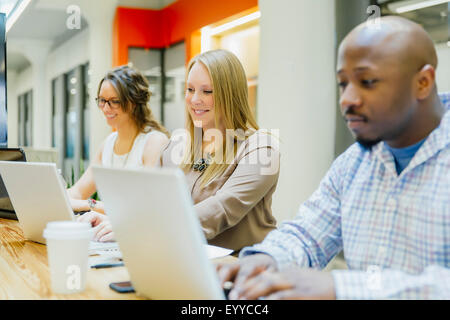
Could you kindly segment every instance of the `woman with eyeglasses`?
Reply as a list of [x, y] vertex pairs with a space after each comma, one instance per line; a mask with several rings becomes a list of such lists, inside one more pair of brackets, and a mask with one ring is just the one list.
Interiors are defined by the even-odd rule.
[[[127, 66], [121, 66], [107, 73], [99, 83], [96, 101], [99, 108], [103, 113], [108, 124], [114, 131], [104, 141], [91, 163], [118, 168], [135, 168], [160, 166], [160, 154], [169, 142], [169, 132], [155, 120], [148, 105], [150, 97], [149, 84], [145, 77], [139, 72]], [[68, 191], [72, 207], [75, 212], [93, 210], [104, 214], [103, 203], [89, 199], [96, 190], [92, 169], [89, 167], [81, 177]]]

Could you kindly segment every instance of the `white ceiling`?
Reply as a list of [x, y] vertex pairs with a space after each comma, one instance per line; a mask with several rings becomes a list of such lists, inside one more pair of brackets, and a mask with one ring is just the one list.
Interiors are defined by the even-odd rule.
[[64, 8], [63, 10], [56, 8], [43, 7], [39, 6], [42, 0], [35, 0], [30, 3], [26, 9], [12, 27], [7, 36], [8, 39], [21, 38], [29, 38], [37, 40], [50, 40], [56, 42], [66, 39], [66, 40], [78, 32], [84, 29], [87, 25], [86, 21], [82, 16], [81, 21], [81, 30], [76, 29], [71, 30], [66, 27], [67, 15]]
[[[86, 20], [82, 15], [81, 22], [81, 29], [75, 29], [71, 30], [66, 27], [67, 15], [66, 10], [71, 1], [51, 0], [32, 0], [31, 2], [9, 31], [7, 37], [7, 41], [12, 41], [15, 39], [28, 39], [50, 41], [53, 48], [57, 47], [77, 34], [85, 29], [88, 25]], [[153, 9], [160, 9], [167, 6], [177, 0], [118, 0], [118, 5], [125, 7]], [[26, 58], [8, 50], [7, 63], [8, 68], [19, 72], [30, 65]], [[95, 2], [100, 0], [91, 0]]]
[[52, 0], [32, 0], [8, 32], [7, 37], [7, 66], [8, 70], [13, 70], [19, 72], [30, 65], [29, 61], [22, 55], [16, 52], [12, 52], [8, 44], [16, 40], [29, 39], [36, 40], [49, 41], [53, 47], [57, 47], [62, 43], [73, 37], [87, 27], [87, 21], [81, 16], [81, 29], [75, 29], [71, 30], [66, 27], [67, 15], [65, 7], [56, 7], [63, 2]]

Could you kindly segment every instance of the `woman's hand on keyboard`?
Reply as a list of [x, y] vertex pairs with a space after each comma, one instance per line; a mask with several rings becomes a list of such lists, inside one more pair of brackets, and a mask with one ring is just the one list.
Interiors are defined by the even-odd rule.
[[107, 216], [103, 214], [91, 211], [84, 214], [77, 219], [77, 221], [90, 223], [94, 229], [94, 241], [105, 242], [114, 241], [114, 236], [111, 225]]
[[78, 217], [77, 220], [79, 222], [86, 222], [91, 224], [93, 228], [94, 227], [95, 227], [102, 223], [103, 221], [108, 219], [105, 215], [94, 211], [90, 211]]
[[97, 227], [94, 228], [95, 235], [94, 236], [94, 241], [105, 242], [112, 241], [116, 240], [114, 238], [114, 233], [112, 232], [112, 228], [110, 223], [108, 219], [105, 219], [104, 221], [100, 223]]

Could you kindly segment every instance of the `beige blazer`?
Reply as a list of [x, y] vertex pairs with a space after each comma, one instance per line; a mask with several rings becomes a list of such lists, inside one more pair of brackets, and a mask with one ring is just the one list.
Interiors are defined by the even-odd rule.
[[[262, 131], [257, 131], [239, 145], [234, 162], [228, 166], [224, 173], [201, 189], [199, 178], [204, 174], [192, 169], [186, 173], [188, 186], [206, 238], [209, 244], [237, 250], [250, 245], [261, 242], [267, 234], [276, 227], [276, 221], [272, 214], [271, 206], [272, 202], [272, 195], [275, 191], [279, 175], [279, 161], [280, 157], [277, 138]], [[174, 167], [179, 166], [184, 145], [172, 140], [162, 154], [162, 167]]]

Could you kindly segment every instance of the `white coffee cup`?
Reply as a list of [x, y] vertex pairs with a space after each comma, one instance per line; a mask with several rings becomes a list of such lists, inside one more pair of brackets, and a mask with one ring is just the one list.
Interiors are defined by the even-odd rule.
[[47, 242], [47, 251], [51, 277], [51, 284], [53, 292], [59, 294], [69, 294], [81, 292], [85, 289], [88, 266], [88, 261], [89, 243], [93, 236], [93, 231], [90, 224], [72, 221], [56, 221], [48, 223], [43, 235]]

